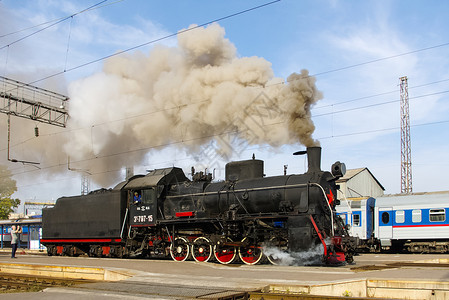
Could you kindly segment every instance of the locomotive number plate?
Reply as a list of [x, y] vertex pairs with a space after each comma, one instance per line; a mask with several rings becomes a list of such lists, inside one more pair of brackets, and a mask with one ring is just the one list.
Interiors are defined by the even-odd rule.
[[153, 222], [153, 215], [141, 215], [137, 216], [134, 216], [134, 223], [138, 223]]

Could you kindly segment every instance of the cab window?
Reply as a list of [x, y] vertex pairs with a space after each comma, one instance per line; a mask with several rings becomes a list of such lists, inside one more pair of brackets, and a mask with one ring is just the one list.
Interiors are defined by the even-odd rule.
[[153, 188], [149, 189], [143, 190], [142, 197], [142, 204], [147, 205], [151, 205], [155, 204], [156, 200], [156, 193], [154, 189]]

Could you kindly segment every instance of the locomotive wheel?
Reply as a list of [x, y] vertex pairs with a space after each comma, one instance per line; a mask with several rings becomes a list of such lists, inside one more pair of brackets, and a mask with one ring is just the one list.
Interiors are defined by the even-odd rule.
[[91, 257], [95, 257], [96, 255], [96, 246], [91, 245], [89, 249], [88, 256]]
[[194, 260], [198, 262], [205, 262], [209, 261], [212, 256], [213, 250], [212, 252], [212, 247], [211, 243], [209, 239], [205, 237], [197, 237], [193, 242], [191, 249]]
[[285, 238], [277, 236], [275, 236], [270, 239], [266, 252], [266, 256], [269, 262], [274, 265], [278, 265], [281, 264], [283, 254], [287, 254], [288, 246], [288, 240]]
[[[246, 246], [240, 246], [238, 252], [240, 258], [242, 262], [248, 265], [254, 265], [260, 262], [263, 257], [263, 251], [259, 243], [253, 242], [255, 243], [251, 242]], [[241, 241], [244, 243], [249, 239], [246, 237]]]
[[47, 249], [47, 255], [50, 256], [56, 256], [57, 254], [57, 250], [56, 246], [52, 245], [50, 246], [48, 246]]
[[71, 245], [65, 245], [63, 249], [63, 255], [68, 256], [69, 256], [73, 257], [74, 255], [74, 247]]
[[123, 257], [123, 253], [122, 249], [123, 250], [121, 246], [113, 246], [112, 248], [111, 246], [110, 253], [112, 257], [122, 258]]
[[170, 248], [170, 254], [173, 260], [178, 261], [183, 261], [187, 260], [190, 254], [190, 248], [189, 243], [187, 239], [183, 237], [177, 237], [171, 245]]
[[[214, 247], [214, 256], [219, 263], [224, 264], [228, 264], [232, 263], [235, 259], [237, 252], [236, 247], [234, 246], [230, 246], [224, 245], [221, 243], [217, 243]], [[229, 238], [228, 237], [227, 242], [231, 242], [233, 241]]]
[[95, 256], [98, 257], [102, 257], [103, 255], [103, 250], [101, 246], [96, 246], [95, 251]]

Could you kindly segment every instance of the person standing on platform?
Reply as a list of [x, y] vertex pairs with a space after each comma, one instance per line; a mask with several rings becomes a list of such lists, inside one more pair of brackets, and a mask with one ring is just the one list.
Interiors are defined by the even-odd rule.
[[20, 226], [12, 225], [11, 230], [11, 245], [12, 249], [11, 258], [16, 258], [16, 256], [15, 255], [17, 250], [19, 238]]

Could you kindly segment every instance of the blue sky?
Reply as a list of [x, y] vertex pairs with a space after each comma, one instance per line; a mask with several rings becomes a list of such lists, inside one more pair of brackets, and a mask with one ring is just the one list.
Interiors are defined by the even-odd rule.
[[[449, 190], [445, 172], [449, 165], [448, 153], [449, 105], [449, 19], [449, 1], [292, 1], [284, 0], [217, 22], [226, 31], [225, 37], [236, 47], [238, 57], [260, 57], [271, 63], [274, 75], [285, 79], [292, 73], [307, 69], [311, 75], [316, 75], [316, 85], [324, 97], [312, 108], [312, 119], [316, 127], [313, 137], [319, 141], [323, 149], [322, 169], [328, 170], [331, 164], [338, 160], [346, 163], [347, 168], [368, 167], [390, 194], [400, 192], [400, 144], [399, 77], [408, 76], [410, 103], [413, 184], [414, 192]], [[101, 72], [104, 62], [89, 63], [104, 57], [172, 34], [193, 24], [203, 24], [269, 2], [265, 1], [147, 1], [131, 0], [103, 2], [94, 9], [76, 15], [17, 43], [15, 41], [45, 26], [19, 31], [46, 22], [70, 16], [101, 1], [23, 1], [1, 0], [0, 5], [0, 75], [26, 82], [40, 81], [36, 85], [67, 94], [73, 83]], [[21, 129], [12, 136], [13, 155], [40, 160], [43, 170], [6, 162], [6, 118], [0, 115], [0, 126], [2, 126], [0, 163], [8, 166], [15, 176], [19, 191], [14, 195], [24, 200], [31, 199], [46, 200], [55, 199], [63, 195], [80, 193], [80, 174], [67, 171], [64, 146], [58, 137], [63, 130], [40, 124], [41, 137], [33, 139], [34, 122], [14, 120], [12, 125]], [[231, 159], [249, 159], [254, 152], [257, 157], [266, 161], [265, 170], [266, 175], [282, 174], [283, 165], [288, 165], [288, 173], [304, 173], [305, 159], [291, 156], [293, 152], [305, 148], [297, 142], [274, 148], [266, 145], [251, 145], [237, 151]], [[190, 171], [190, 165], [207, 166], [207, 158], [200, 162], [188, 152], [169, 147], [147, 153], [144, 160], [134, 162], [135, 172], [175, 165]], [[118, 182], [123, 172], [115, 172], [97, 160], [90, 160], [88, 168], [93, 174], [92, 189], [106, 182], [96, 183], [95, 175], [110, 176], [110, 187]], [[177, 40], [173, 37], [132, 50], [126, 54], [147, 53], [157, 44], [176, 48]], [[49, 144], [54, 155], [45, 155]], [[45, 80], [41, 79], [55, 74], [62, 74]]]

